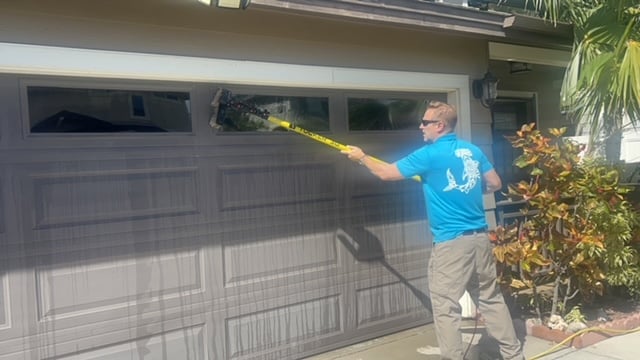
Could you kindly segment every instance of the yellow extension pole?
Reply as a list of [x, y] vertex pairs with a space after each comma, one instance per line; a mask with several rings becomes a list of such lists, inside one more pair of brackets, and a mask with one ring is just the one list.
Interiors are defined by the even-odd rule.
[[[345, 145], [337, 142], [331, 139], [299, 127], [291, 123], [272, 116], [270, 116], [266, 119], [270, 122], [274, 124], [282, 127], [288, 130], [304, 136], [328, 146], [336, 149], [341, 151], [349, 148]], [[368, 155], [368, 157], [374, 161], [381, 163], [386, 164], [384, 161]], [[417, 182], [421, 182], [421, 178], [419, 176], [415, 176], [411, 178]]]

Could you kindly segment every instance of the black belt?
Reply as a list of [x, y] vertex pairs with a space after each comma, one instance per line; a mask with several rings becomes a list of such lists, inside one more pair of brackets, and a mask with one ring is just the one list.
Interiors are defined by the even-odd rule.
[[463, 231], [462, 234], [464, 236], [472, 235], [480, 233], [483, 233], [487, 231], [487, 227], [481, 227], [483, 228], [479, 228], [470, 230]]

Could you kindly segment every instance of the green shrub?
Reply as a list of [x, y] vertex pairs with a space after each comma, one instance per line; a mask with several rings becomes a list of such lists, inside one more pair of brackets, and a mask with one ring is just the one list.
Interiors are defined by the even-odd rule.
[[536, 300], [539, 284], [550, 282], [553, 286], [553, 299], [550, 314], [566, 309], [567, 301], [577, 296], [584, 302], [589, 302], [596, 295], [603, 295], [607, 286], [624, 286], [630, 294], [640, 295], [640, 258], [637, 239], [639, 220], [638, 213], [625, 197], [630, 189], [620, 185], [618, 169], [597, 158], [581, 158], [582, 146], [562, 138], [565, 129], [550, 129], [550, 137], [543, 135], [530, 124], [522, 127], [515, 136], [509, 138], [513, 146], [522, 150], [522, 154], [514, 161], [514, 165], [529, 171], [531, 180], [509, 185], [508, 199], [524, 202], [521, 221], [505, 228], [498, 228], [492, 237], [496, 244], [494, 252], [502, 269], [517, 265], [518, 270], [515, 274], [503, 272], [515, 289], [528, 288], [532, 290], [539, 317], [544, 309], [540, 308], [542, 302]]

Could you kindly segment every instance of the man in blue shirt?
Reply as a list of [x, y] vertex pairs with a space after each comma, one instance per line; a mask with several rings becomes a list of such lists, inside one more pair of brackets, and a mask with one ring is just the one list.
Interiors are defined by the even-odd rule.
[[429, 263], [429, 288], [437, 337], [442, 359], [462, 360], [463, 356], [462, 336], [460, 331], [461, 311], [459, 300], [467, 290], [476, 304], [485, 321], [488, 333], [498, 341], [503, 359], [524, 359], [519, 341], [516, 336], [511, 318], [497, 283], [495, 264], [491, 244], [486, 233], [487, 229], [483, 204], [483, 193], [489, 194], [499, 190], [502, 186], [500, 178], [487, 158], [477, 146], [457, 138], [454, 132], [457, 121], [457, 112], [452, 106], [442, 102], [431, 101], [420, 124], [426, 145], [394, 163], [388, 164], [371, 159], [359, 147], [351, 146], [342, 152], [350, 159], [368, 168], [375, 176], [388, 181], [407, 179], [417, 176], [421, 178], [433, 241], [433, 246]]

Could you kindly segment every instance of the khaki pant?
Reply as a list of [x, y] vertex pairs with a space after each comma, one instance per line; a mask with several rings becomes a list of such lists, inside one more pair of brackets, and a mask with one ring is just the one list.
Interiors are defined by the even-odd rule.
[[436, 331], [442, 359], [459, 360], [463, 359], [463, 343], [460, 329], [461, 315], [461, 308], [459, 300], [467, 289], [484, 320], [488, 334], [497, 340], [503, 360], [524, 359], [520, 343], [516, 336], [510, 314], [497, 284], [495, 262], [490, 242], [486, 233], [478, 233], [473, 235], [461, 236], [456, 239], [433, 245], [429, 266], [429, 285]]

